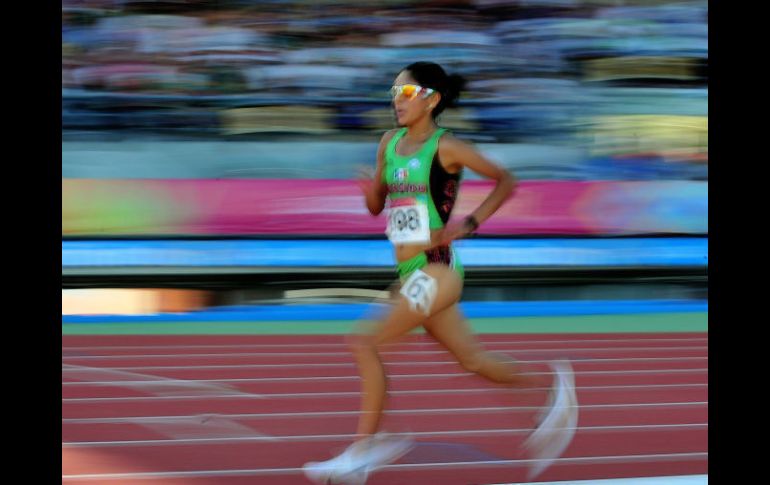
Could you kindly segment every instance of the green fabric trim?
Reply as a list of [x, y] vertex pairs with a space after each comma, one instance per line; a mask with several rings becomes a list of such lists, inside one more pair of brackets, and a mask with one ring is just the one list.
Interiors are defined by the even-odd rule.
[[[475, 332], [481, 334], [504, 334], [619, 333], [708, 332], [708, 312], [693, 312], [688, 313], [630, 314], [594, 315], [543, 317], [471, 318], [469, 323]], [[324, 321], [197, 322], [151, 323], [62, 324], [62, 335], [212, 335], [223, 334], [284, 335], [345, 335], [353, 331], [357, 322], [350, 320], [332, 320]]]
[[402, 282], [408, 278], [413, 272], [424, 267], [428, 264], [427, 255], [423, 252], [420, 253], [406, 261], [400, 262], [397, 263], [397, 272]]

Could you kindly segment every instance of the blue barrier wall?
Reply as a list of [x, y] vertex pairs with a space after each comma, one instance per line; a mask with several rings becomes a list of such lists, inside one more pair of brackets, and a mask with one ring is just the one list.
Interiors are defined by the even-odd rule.
[[[63, 240], [62, 245], [62, 268], [133, 266], [186, 267], [366, 267], [379, 268], [394, 266], [391, 244], [385, 240], [190, 240], [147, 241], [107, 240], [97, 241]], [[457, 251], [464, 267], [581, 267], [708, 266], [708, 238], [622, 238], [617, 239], [466, 239], [456, 243]]]

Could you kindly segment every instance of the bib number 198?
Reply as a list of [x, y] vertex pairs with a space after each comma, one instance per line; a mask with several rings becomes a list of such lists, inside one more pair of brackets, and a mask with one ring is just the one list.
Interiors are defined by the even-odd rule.
[[392, 218], [392, 223], [396, 231], [407, 231], [414, 232], [420, 229], [420, 220], [418, 212], [415, 208], [408, 208], [404, 210], [394, 210]]
[[390, 240], [394, 243], [426, 243], [430, 242], [430, 231], [428, 225], [428, 216], [427, 207], [423, 204], [411, 205], [391, 208], [388, 223], [387, 233]]

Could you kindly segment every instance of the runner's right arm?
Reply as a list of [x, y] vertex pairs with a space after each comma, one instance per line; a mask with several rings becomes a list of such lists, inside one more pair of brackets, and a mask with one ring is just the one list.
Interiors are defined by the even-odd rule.
[[377, 154], [377, 164], [374, 176], [367, 181], [362, 181], [361, 185], [365, 195], [367, 208], [372, 215], [378, 215], [383, 211], [388, 191], [387, 186], [383, 181], [383, 171], [385, 163], [384, 159], [386, 146], [397, 130], [393, 129], [384, 134], [380, 141]]

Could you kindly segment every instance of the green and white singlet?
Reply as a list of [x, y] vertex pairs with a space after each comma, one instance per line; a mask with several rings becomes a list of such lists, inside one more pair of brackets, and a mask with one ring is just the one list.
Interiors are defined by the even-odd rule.
[[[447, 129], [440, 128], [416, 151], [408, 155], [399, 155], [395, 150], [400, 139], [408, 132], [404, 127], [394, 135], [386, 147], [383, 174], [383, 181], [388, 187], [389, 212], [387, 233], [393, 244], [426, 244], [430, 242], [430, 230], [442, 229], [449, 219], [456, 200], [462, 173], [450, 174], [441, 165], [438, 158], [438, 142]], [[443, 263], [453, 268], [462, 278], [465, 272], [450, 244], [429, 249], [406, 261], [399, 262], [397, 267], [400, 278], [404, 280], [413, 272], [431, 263]]]

